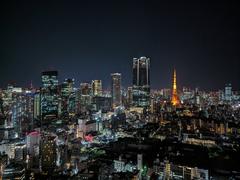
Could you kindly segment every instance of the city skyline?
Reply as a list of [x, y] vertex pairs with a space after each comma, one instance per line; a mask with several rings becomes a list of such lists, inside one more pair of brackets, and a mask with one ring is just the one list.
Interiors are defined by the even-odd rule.
[[59, 71], [61, 82], [66, 78], [76, 78], [76, 87], [82, 82], [90, 81], [94, 79], [102, 79], [103, 87], [111, 88], [111, 73], [119, 71], [122, 75], [122, 84], [125, 88], [131, 84], [131, 63], [133, 58], [144, 56], [151, 58], [151, 87], [155, 89], [167, 87], [171, 88], [171, 73], [173, 68], [177, 69], [179, 87], [185, 86], [198, 87], [202, 89], [222, 89], [227, 83], [231, 83], [234, 89], [240, 89], [239, 79], [240, 71], [236, 68], [240, 66], [238, 47], [239, 36], [237, 33], [239, 29], [237, 22], [239, 18], [235, 1], [224, 3], [220, 2], [216, 3], [203, 2], [177, 3], [136, 1], [115, 3], [104, 1], [96, 3], [79, 3], [49, 2], [48, 7], [43, 3], [29, 3], [25, 2], [5, 3], [4, 5], [1, 39], [1, 56], [0, 87], [4, 87], [9, 83], [14, 82], [19, 86], [29, 86], [32, 80], [35, 87], [40, 86], [40, 72], [51, 69]]
[[[48, 72], [57, 72], [59, 77], [58, 79], [60, 84], [63, 83], [66, 79], [71, 78], [75, 80], [75, 78], [73, 77], [66, 77], [62, 75], [58, 72], [60, 71], [56, 69], [48, 69], [39, 73], [39, 78], [37, 83], [33, 84], [34, 83], [32, 80], [26, 84], [20, 84], [15, 81], [10, 81], [6, 83], [2, 86], [0, 86], [0, 90], [1, 88], [5, 88], [9, 85], [12, 85], [16, 87], [31, 88], [31, 87], [36, 88], [38, 88], [42, 86], [41, 77], [41, 73]], [[224, 89], [225, 86], [229, 84], [230, 84], [234, 91], [238, 91], [237, 85], [236, 84], [228, 83], [222, 84], [224, 85], [218, 88], [209, 88], [198, 86], [184, 85], [180, 80], [180, 87], [178, 84], [178, 90], [180, 90], [186, 88], [200, 88], [201, 90], [205, 90], [214, 91]], [[111, 89], [111, 74], [115, 73], [113, 72], [112, 71], [109, 75], [104, 78], [103, 79], [107, 80], [104, 82], [103, 83], [101, 79], [97, 80], [97, 81], [101, 81], [102, 90], [104, 91], [105, 90], [110, 91]], [[171, 89], [172, 87], [172, 77], [168, 77], [169, 81], [167, 86], [155, 86], [151, 85], [151, 90], [159, 90], [167, 88], [167, 89]], [[91, 83], [94, 81], [96, 81], [96, 78], [94, 79], [89, 79], [81, 81], [80, 81], [77, 79], [73, 86], [77, 88], [81, 87], [81, 84], [87, 83]], [[132, 81], [131, 83], [133, 77], [132, 76], [129, 80], [128, 78], [129, 83], [126, 83], [126, 80], [125, 83], [121, 88], [126, 90], [127, 88], [132, 86]], [[176, 70], [176, 68], [174, 68], [170, 70]], [[145, 56], [143, 56], [140, 58], [144, 57], [145, 59]], [[150, 77], [150, 82], [151, 80], [151, 75]], [[172, 76], [171, 74], [168, 76]]]
[[99, 1], [70, 1], [62, 0], [42, 1], [14, 0], [5, 2], [1, 1], [0, 47], [0, 179], [54, 179], [123, 180], [168, 180], [172, 179], [197, 180], [239, 179], [240, 175], [240, 62], [239, 42], [240, 38], [240, 15], [236, 0], [230, 1], [205, 1], [201, 0], [189, 1], [124, 0], [118, 1], [103, 0]]

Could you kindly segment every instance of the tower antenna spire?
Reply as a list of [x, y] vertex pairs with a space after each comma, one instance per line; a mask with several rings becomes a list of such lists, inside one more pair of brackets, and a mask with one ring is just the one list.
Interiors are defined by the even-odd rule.
[[172, 97], [171, 102], [174, 106], [178, 106], [180, 103], [180, 102], [177, 91], [177, 77], [176, 70], [174, 67], [173, 78], [173, 82], [172, 93]]

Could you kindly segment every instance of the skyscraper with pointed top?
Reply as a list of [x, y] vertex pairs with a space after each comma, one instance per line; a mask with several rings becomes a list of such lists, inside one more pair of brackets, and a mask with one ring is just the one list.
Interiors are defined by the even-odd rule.
[[172, 93], [172, 97], [171, 102], [174, 106], [178, 106], [180, 103], [180, 102], [177, 91], [177, 81], [176, 77], [177, 79], [176, 73], [176, 69], [174, 69], [173, 78], [173, 82]]

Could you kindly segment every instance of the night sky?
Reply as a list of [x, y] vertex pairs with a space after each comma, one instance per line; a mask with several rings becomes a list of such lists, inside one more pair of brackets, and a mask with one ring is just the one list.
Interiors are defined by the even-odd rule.
[[171, 87], [172, 68], [177, 68], [178, 86], [188, 86], [211, 90], [223, 88], [226, 83], [232, 83], [234, 90], [240, 90], [240, 16], [237, 1], [210, 1], [196, 0], [192, 1], [150, 0], [116, 0], [108, 1], [94, 0], [38, 1], [11, 1], [1, 2], [0, 47], [0, 87], [5, 87], [9, 82], [13, 82], [20, 86], [28, 86], [32, 80], [35, 86], [40, 86], [40, 75], [42, 70], [59, 70], [61, 80], [65, 78], [75, 78], [77, 88], [80, 82], [90, 81], [94, 79], [102, 79], [104, 87], [110, 87], [110, 72], [122, 72], [123, 86], [130, 86], [132, 81], [132, 57], [146, 56], [151, 58], [151, 84], [153, 88]]

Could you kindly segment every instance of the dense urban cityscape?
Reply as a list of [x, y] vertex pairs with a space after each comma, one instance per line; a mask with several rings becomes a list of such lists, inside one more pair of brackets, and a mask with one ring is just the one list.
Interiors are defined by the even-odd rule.
[[63, 83], [58, 81], [58, 71], [45, 71], [41, 73], [41, 87], [37, 88], [33, 87], [23, 88], [9, 84], [6, 88], [2, 88], [0, 92], [1, 122], [0, 135], [1, 141], [0, 148], [1, 178], [6, 179], [42, 179], [46, 178], [59, 179], [64, 178], [87, 179], [217, 179], [223, 177], [231, 177], [236, 178], [240, 177], [239, 160], [240, 144], [240, 92], [233, 90], [231, 84], [227, 84], [220, 91], [203, 91], [197, 88], [192, 89], [187, 87], [181, 89], [177, 88], [177, 69], [172, 69], [172, 89], [153, 90], [150, 85], [151, 65], [149, 56], [132, 59], [132, 85], [126, 88], [121, 86], [121, 80], [124, 74], [118, 73], [111, 73], [111, 91], [103, 90], [101, 80], [92, 80], [92, 82], [82, 82], [79, 86], [74, 83], [74, 78], [66, 78]]
[[240, 180], [240, 42], [240, 7], [237, 0], [226, 1], [182, 0], [161, 1], [157, 0], [54, 0], [46, 1], [13, 0], [9, 1], [0, 1], [0, 120], [0, 180], [139, 180]]

